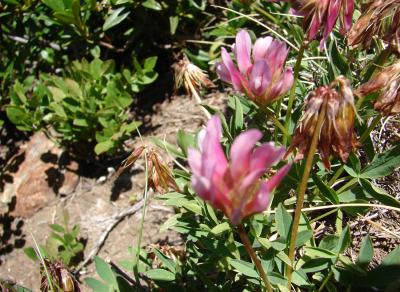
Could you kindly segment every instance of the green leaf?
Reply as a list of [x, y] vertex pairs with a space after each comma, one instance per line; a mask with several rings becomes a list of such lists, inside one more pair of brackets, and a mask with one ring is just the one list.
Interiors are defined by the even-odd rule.
[[143, 66], [145, 71], [150, 71], [154, 69], [157, 62], [158, 57], [157, 56], [154, 56], [146, 58], [144, 62], [144, 66]]
[[388, 175], [392, 173], [396, 168], [400, 167], [400, 145], [399, 145], [381, 154], [377, 154], [369, 165], [361, 172], [360, 177], [363, 178], [368, 178], [373, 179], [383, 177]]
[[83, 119], [77, 118], [73, 120], [73, 125], [80, 127], [89, 127], [89, 124], [86, 119]]
[[96, 270], [96, 271], [101, 278], [102, 279], [107, 283], [114, 286], [115, 287], [117, 287], [117, 283], [116, 278], [111, 268], [110, 267], [104, 260], [97, 256], [95, 256], [94, 259]]
[[143, 6], [150, 9], [158, 11], [162, 10], [162, 7], [160, 3], [159, 3], [155, 0], [147, 0], [141, 4], [143, 5]]
[[288, 239], [292, 222], [292, 218], [290, 214], [286, 211], [282, 204], [280, 203], [277, 208], [276, 215], [275, 213], [275, 218], [277, 230], [279, 235], [286, 239]]
[[296, 247], [299, 247], [303, 245], [312, 238], [313, 234], [312, 230], [303, 230], [298, 233], [296, 241]]
[[373, 257], [373, 253], [374, 253], [372, 240], [370, 238], [368, 234], [367, 236], [365, 236], [361, 244], [361, 246], [359, 254], [357, 261], [357, 265], [365, 269], [369, 264], [371, 261]]
[[64, 11], [65, 9], [64, 1], [62, 0], [42, 0], [43, 3], [49, 7], [54, 11]]
[[364, 191], [369, 195], [380, 202], [387, 205], [400, 208], [400, 201], [399, 201], [390, 195], [386, 193], [386, 191], [376, 186], [375, 186], [369, 181], [365, 179], [360, 179], [360, 183], [363, 188]]
[[302, 267], [302, 271], [306, 273], [313, 273], [324, 270], [329, 268], [332, 263], [332, 260], [328, 258], [318, 258], [307, 261]]
[[160, 260], [164, 267], [171, 271], [171, 272], [175, 274], [176, 272], [176, 266], [173, 260], [164, 255], [159, 249], [155, 248], [154, 247], [154, 252], [158, 259]]
[[322, 248], [310, 247], [306, 246], [308, 247], [304, 247], [304, 250], [306, 255], [311, 258], [323, 258], [332, 259], [337, 257], [337, 254], [329, 250], [324, 249]]
[[231, 228], [228, 222], [224, 222], [222, 223], [217, 225], [211, 229], [211, 233], [216, 234], [214, 235], [219, 235], [231, 229]]
[[111, 287], [110, 287], [102, 282], [96, 279], [92, 278], [85, 278], [84, 280], [85, 282], [93, 291], [98, 292], [110, 292]]
[[194, 135], [187, 133], [184, 130], [180, 129], [179, 130], [177, 134], [177, 142], [179, 146], [183, 152], [186, 157], [187, 155], [187, 151], [189, 147], [193, 147], [192, 148], [196, 145], [196, 140]]
[[129, 11], [125, 13], [121, 14], [124, 9], [125, 9], [124, 6], [113, 11], [110, 16], [108, 16], [103, 25], [103, 31], [106, 31], [111, 28], [117, 25], [123, 21], [130, 13]]
[[384, 266], [400, 266], [400, 246], [398, 246], [392, 251], [383, 259], [382, 264]]
[[114, 142], [111, 140], [106, 140], [108, 141], [101, 142], [97, 144], [96, 144], [95, 148], [95, 152], [98, 156], [99, 155], [108, 151], [114, 147]]
[[330, 202], [334, 204], [339, 204], [339, 198], [336, 192], [331, 188], [324, 183], [317, 175], [313, 174], [312, 176], [313, 180], [318, 188], [322, 197]]
[[174, 281], [175, 279], [175, 274], [174, 274], [169, 271], [162, 269], [154, 269], [144, 272], [144, 273], [147, 277], [155, 281]]
[[234, 127], [235, 131], [239, 132], [242, 130], [244, 122], [243, 115], [243, 108], [240, 100], [236, 96], [234, 97], [235, 103], [234, 122]]
[[62, 225], [56, 224], [50, 224], [49, 227], [55, 231], [60, 233], [64, 233], [65, 231], [64, 227], [60, 226]]
[[24, 248], [24, 252], [28, 257], [34, 261], [37, 261], [39, 259], [34, 248], [32, 247], [27, 247], [29, 248]]
[[259, 278], [259, 276], [255, 269], [254, 265], [253, 264], [242, 260], [236, 259], [232, 259], [231, 258], [230, 263], [234, 268], [239, 273], [252, 278]]
[[338, 243], [334, 251], [338, 254], [344, 252], [350, 244], [351, 241], [349, 228], [347, 225], [346, 227], [342, 232], [339, 238]]
[[179, 17], [177, 16], [170, 16], [169, 19], [170, 27], [170, 31], [171, 35], [174, 35], [178, 26], [179, 22]]

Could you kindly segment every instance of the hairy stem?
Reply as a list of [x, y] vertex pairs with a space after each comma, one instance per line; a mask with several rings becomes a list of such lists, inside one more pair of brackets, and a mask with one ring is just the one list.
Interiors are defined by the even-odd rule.
[[293, 269], [292, 267], [294, 264], [294, 256], [297, 236], [302, 206], [303, 208], [304, 198], [307, 186], [307, 182], [313, 165], [314, 154], [315, 155], [318, 143], [318, 140], [323, 123], [325, 118], [326, 110], [326, 100], [322, 106], [322, 107], [312, 139], [310, 147], [308, 153], [304, 170], [302, 178], [300, 184], [297, 199], [296, 207], [293, 221], [291, 231], [289, 250], [288, 256], [292, 265], [287, 265], [286, 270], [287, 277], [288, 281], [288, 285], [289, 291], [291, 288], [291, 278]]
[[[305, 50], [308, 45], [308, 41], [304, 41], [300, 48], [298, 53], [297, 58], [294, 69], [294, 80], [293, 85], [290, 92], [285, 121], [285, 128], [288, 133], [289, 131], [289, 126], [293, 109], [297, 84], [300, 69]], [[286, 135], [283, 140], [283, 145], [287, 145], [288, 138]]]
[[196, 102], [201, 108], [207, 118], [209, 119], [211, 118], [211, 114], [203, 107], [201, 106], [202, 102], [202, 101], [197, 91], [194, 87], [192, 83], [188, 77], [186, 76], [185, 75], [185, 80], [189, 87], [193, 97], [195, 98]]
[[249, 239], [245, 230], [242, 224], [239, 224], [237, 227], [238, 232], [247, 252], [251, 258], [255, 265], [261, 277], [268, 292], [272, 292], [273, 290], [271, 285], [262, 266], [253, 249]]

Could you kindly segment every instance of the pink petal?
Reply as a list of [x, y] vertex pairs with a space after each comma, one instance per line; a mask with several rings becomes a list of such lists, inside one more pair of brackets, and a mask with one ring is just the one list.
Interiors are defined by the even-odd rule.
[[344, 13], [343, 28], [341, 32], [343, 35], [350, 30], [350, 29], [352, 25], [352, 21], [353, 15], [355, 8], [354, 4], [354, 0], [343, 0], [344, 2], [343, 6], [344, 4], [343, 10], [344, 8]]
[[251, 70], [250, 76], [249, 78], [250, 88], [252, 92], [255, 96], [261, 96], [266, 90], [271, 81], [271, 73], [269, 68], [267, 64], [264, 60], [259, 60], [258, 62], [257, 60]]
[[[323, 38], [322, 39], [323, 43], [325, 43], [329, 35], [332, 31], [338, 18], [340, 10], [342, 0], [332, 0], [329, 5], [329, 9], [327, 19], [325, 27], [323, 34]], [[321, 48], [322, 42], [320, 45], [320, 49], [324, 48], [323, 47], [323, 45]]]
[[218, 63], [216, 67], [216, 72], [220, 79], [228, 83], [232, 83], [232, 82], [229, 70], [227, 68], [223, 63]]
[[215, 175], [219, 177], [225, 173], [227, 166], [227, 162], [225, 154], [220, 143], [220, 139], [222, 134], [222, 129], [221, 122], [218, 116], [213, 116], [209, 121], [207, 125], [203, 142], [202, 146], [202, 174], [207, 176], [207, 177]]
[[243, 217], [246, 217], [253, 214], [262, 212], [266, 210], [268, 206], [270, 194], [267, 183], [263, 182], [260, 187], [258, 194], [248, 203], [243, 212]]
[[269, 192], [272, 192], [279, 184], [289, 171], [291, 167], [291, 164], [286, 164], [288, 165], [283, 166], [275, 175], [268, 179], [268, 180], [266, 183], [267, 188]]
[[210, 182], [206, 179], [204, 177], [193, 175], [191, 179], [192, 184], [193, 188], [198, 196], [200, 197], [204, 200], [210, 201], [211, 200], [210, 187]]
[[258, 38], [255, 43], [254, 45], [253, 52], [253, 58], [255, 62], [259, 60], [265, 59], [267, 57], [267, 53], [270, 45], [273, 39], [271, 38], [273, 37], [265, 37], [263, 38]]
[[260, 169], [264, 171], [264, 172], [279, 161], [283, 156], [286, 150], [282, 147], [275, 147], [273, 142], [263, 144], [254, 151], [251, 156], [250, 168], [252, 172], [253, 171]]
[[249, 171], [250, 159], [252, 150], [255, 145], [257, 141], [261, 139], [262, 135], [261, 131], [254, 129], [252, 129], [240, 134], [235, 140], [230, 151], [231, 161], [231, 174], [234, 179], [239, 179]]
[[270, 92], [268, 97], [266, 97], [272, 101], [283, 94], [289, 91], [293, 85], [294, 81], [293, 72], [292, 68], [287, 68], [284, 73], [280, 80], [276, 83], [275, 83]]
[[189, 148], [188, 151], [188, 160], [189, 166], [194, 174], [196, 175], [200, 175], [201, 173], [201, 166], [202, 162], [201, 157], [201, 153], [195, 149]]
[[235, 48], [236, 54], [236, 58], [240, 72], [244, 75], [247, 75], [248, 71], [251, 67], [252, 66], [250, 58], [251, 50], [252, 45], [250, 36], [246, 30], [242, 30], [237, 33], [236, 38]]
[[270, 66], [272, 72], [277, 71], [281, 71], [284, 63], [287, 57], [289, 50], [286, 46], [286, 44], [282, 42], [275, 40], [271, 43], [267, 54], [268, 58], [267, 61], [269, 66]]
[[222, 47], [221, 55], [223, 63], [229, 72], [231, 81], [233, 86], [235, 90], [241, 91], [243, 89], [241, 79], [242, 81], [242, 78], [239, 71], [238, 71], [229, 54], [224, 47], [223, 49]]

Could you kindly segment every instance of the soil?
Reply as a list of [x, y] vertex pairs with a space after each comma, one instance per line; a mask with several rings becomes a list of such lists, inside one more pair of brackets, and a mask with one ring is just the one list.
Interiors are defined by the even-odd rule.
[[[23, 249], [34, 245], [33, 238], [40, 244], [44, 245], [51, 231], [48, 225], [54, 223], [62, 224], [64, 211], [68, 211], [70, 219], [69, 228], [78, 223], [81, 228], [80, 236], [85, 244], [84, 257], [86, 258], [98, 243], [100, 237], [111, 223], [113, 218], [131, 206], [132, 200], [137, 202], [141, 199], [145, 185], [145, 179], [143, 162], [139, 161], [130, 169], [117, 178], [113, 175], [117, 164], [113, 161], [110, 165], [104, 164], [79, 166], [83, 170], [81, 174], [89, 173], [92, 175], [82, 175], [74, 191], [66, 195], [53, 194], [47, 205], [38, 210], [31, 216], [23, 218], [4, 213], [0, 218], [0, 222], [3, 226], [3, 234], [1, 238], [0, 269], [0, 279], [8, 280], [30, 288], [34, 291], [39, 291], [40, 279], [38, 263], [34, 262], [25, 255]], [[186, 96], [176, 96], [152, 107], [153, 112], [142, 117], [144, 121], [144, 136], [154, 136], [165, 139], [169, 142], [174, 143], [178, 129], [195, 132], [204, 124], [205, 116], [194, 100]], [[111, 231], [108, 235], [98, 254], [101, 258], [115, 262], [130, 259], [129, 247], [136, 246], [139, 232], [142, 213], [141, 209], [134, 214], [123, 218]], [[143, 232], [142, 247], [162, 241], [174, 246], [180, 244], [180, 239], [178, 235], [170, 232], [159, 232], [160, 225], [173, 214], [173, 210], [162, 205], [156, 200], [150, 199]], [[207, 97], [206, 103], [219, 107], [226, 102], [226, 95], [215, 93]], [[80, 271], [80, 279], [90, 276], [96, 277], [94, 264], [90, 263]], [[126, 144], [133, 149], [137, 140], [133, 139]], [[82, 284], [83, 291], [89, 291], [88, 287]], [[165, 160], [172, 160], [165, 154]], [[124, 157], [117, 159], [119, 164]], [[155, 194], [151, 190], [150, 198]], [[11, 207], [15, 208], [14, 201]]]

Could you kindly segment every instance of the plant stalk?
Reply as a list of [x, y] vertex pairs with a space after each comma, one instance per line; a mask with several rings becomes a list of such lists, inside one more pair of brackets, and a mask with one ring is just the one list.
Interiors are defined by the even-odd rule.
[[300, 218], [301, 214], [301, 210], [303, 206], [304, 201], [304, 197], [307, 187], [307, 183], [313, 164], [313, 160], [317, 149], [318, 141], [322, 126], [325, 118], [326, 110], [326, 101], [324, 101], [321, 112], [320, 112], [315, 130], [312, 139], [310, 147], [308, 153], [305, 166], [298, 193], [296, 207], [293, 221], [291, 231], [289, 250], [288, 256], [292, 265], [286, 265], [286, 271], [288, 282], [288, 287], [290, 291], [291, 285], [292, 274], [294, 262], [296, 242]]
[[268, 292], [273, 292], [273, 291], [272, 287], [260, 262], [256, 255], [245, 230], [242, 224], [239, 224], [237, 227], [238, 232], [247, 252], [251, 258], [255, 265], [261, 277]]
[[[289, 132], [289, 126], [291, 118], [295, 97], [297, 81], [298, 81], [301, 64], [304, 54], [305, 50], [308, 46], [308, 42], [304, 41], [301, 46], [298, 52], [297, 58], [294, 69], [294, 80], [293, 85], [290, 92], [285, 121], [285, 126], [286, 132]], [[283, 140], [283, 145], [287, 145], [288, 137], [285, 136]]]
[[202, 102], [202, 101], [197, 91], [194, 87], [190, 80], [187, 76], [185, 76], [185, 80], [189, 87], [192, 94], [196, 101], [196, 102], [201, 108], [208, 120], [209, 119], [211, 118], [211, 114], [203, 107], [201, 106]]
[[275, 117], [275, 113], [271, 111], [268, 108], [264, 111], [266, 111], [267, 118], [268, 118], [272, 121], [275, 126], [276, 127], [280, 130], [283, 135], [283, 136], [287, 138], [289, 135], [288, 131], [287, 130], [281, 122]]

